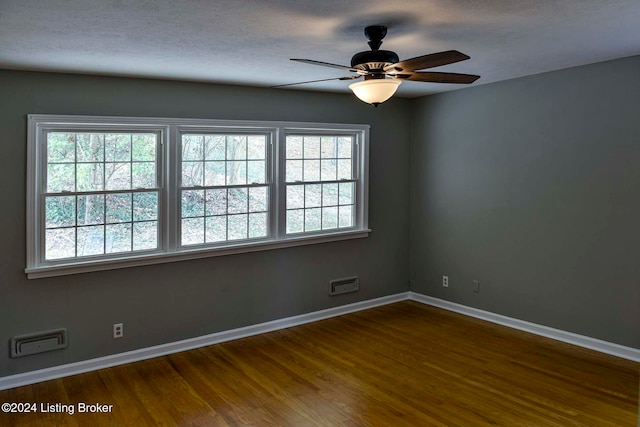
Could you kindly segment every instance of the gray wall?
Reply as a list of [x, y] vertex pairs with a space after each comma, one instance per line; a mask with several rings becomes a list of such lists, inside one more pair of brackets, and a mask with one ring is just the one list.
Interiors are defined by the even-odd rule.
[[[640, 56], [636, 56], [441, 94], [416, 100], [412, 126], [411, 169], [411, 276], [418, 292], [485, 310], [640, 349], [640, 82]], [[472, 280], [481, 280], [481, 292], [472, 293]], [[449, 275], [449, 288], [441, 286], [442, 275]]]
[[[395, 99], [376, 110], [346, 95], [147, 80], [23, 72], [0, 71], [0, 142], [2, 149], [0, 168], [3, 206], [0, 215], [0, 377], [188, 338], [406, 291], [408, 282], [409, 190], [408, 158], [409, 154], [409, 100]], [[26, 115], [31, 113], [140, 116], [359, 123], [371, 124], [370, 154], [370, 226], [374, 231], [368, 238], [293, 248], [27, 281], [25, 273], [25, 237]], [[11, 336], [66, 326], [69, 332], [69, 347], [65, 350], [15, 359], [8, 359], [8, 343]], [[328, 280], [357, 274], [362, 281], [359, 293], [328, 298]], [[112, 323], [125, 322], [125, 338], [112, 340]]]

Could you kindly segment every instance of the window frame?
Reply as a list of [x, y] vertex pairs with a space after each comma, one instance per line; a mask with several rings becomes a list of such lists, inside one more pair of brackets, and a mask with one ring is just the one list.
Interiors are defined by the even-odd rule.
[[[27, 265], [25, 269], [28, 279], [47, 277], [187, 260], [367, 237], [371, 231], [368, 224], [369, 125], [295, 122], [244, 121], [234, 120], [64, 115], [50, 115], [32, 114], [27, 116], [27, 194], [26, 207]], [[144, 131], [161, 133], [156, 161], [159, 169], [158, 249], [141, 252], [124, 252], [116, 254], [48, 261], [44, 260], [44, 207], [41, 202], [46, 168], [46, 131], [61, 130], [76, 131], [97, 129], [113, 131]], [[266, 133], [270, 135], [267, 150], [267, 175], [269, 204], [267, 237], [193, 246], [180, 244], [181, 134], [198, 133]], [[310, 135], [329, 135], [346, 134], [354, 136], [354, 227], [340, 228], [293, 234], [286, 234], [286, 200], [285, 153], [286, 135], [301, 134]]]

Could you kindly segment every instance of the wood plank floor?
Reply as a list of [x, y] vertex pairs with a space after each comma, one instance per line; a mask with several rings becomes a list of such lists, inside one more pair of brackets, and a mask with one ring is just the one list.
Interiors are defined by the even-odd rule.
[[[407, 301], [288, 329], [159, 358], [4, 391], [0, 391], [0, 402], [37, 402], [39, 412], [28, 414], [0, 414], [0, 426], [153, 426], [157, 425], [214, 426], [239, 425], [270, 426], [580, 426], [636, 426], [638, 422], [638, 396], [639, 364], [413, 302]], [[77, 413], [79, 402], [113, 405], [111, 412], [104, 414]], [[75, 414], [40, 412], [42, 403], [74, 405]]]

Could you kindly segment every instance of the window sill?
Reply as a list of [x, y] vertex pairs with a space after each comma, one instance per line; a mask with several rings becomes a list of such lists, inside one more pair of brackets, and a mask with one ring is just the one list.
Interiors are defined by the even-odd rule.
[[277, 249], [330, 242], [368, 237], [371, 231], [370, 229], [344, 231], [327, 234], [310, 235], [291, 237], [279, 240], [271, 240], [256, 242], [245, 242], [221, 247], [211, 248], [184, 249], [177, 252], [146, 255], [130, 256], [114, 259], [68, 263], [49, 266], [42, 266], [25, 269], [28, 279], [33, 279], [69, 275], [83, 273], [132, 267], [197, 259], [244, 253]]

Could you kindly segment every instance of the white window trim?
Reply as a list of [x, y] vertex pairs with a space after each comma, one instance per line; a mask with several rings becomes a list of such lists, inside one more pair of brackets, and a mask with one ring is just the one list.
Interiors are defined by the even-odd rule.
[[[298, 122], [241, 121], [200, 119], [129, 117], [107, 116], [28, 115], [27, 156], [27, 266], [25, 271], [30, 279], [65, 275], [236, 254], [367, 237], [371, 231], [368, 227], [369, 125]], [[161, 244], [159, 249], [151, 253], [128, 253], [104, 259], [82, 259], [45, 263], [40, 258], [41, 233], [42, 225], [35, 225], [42, 216], [38, 200], [43, 169], [38, 163], [41, 158], [42, 143], [41, 138], [44, 129], [63, 125], [71, 126], [75, 129], [85, 127], [118, 127], [162, 130], [162, 152], [159, 157], [163, 167], [161, 196], [164, 200], [163, 211], [158, 213], [161, 220]], [[239, 129], [246, 131], [256, 130], [273, 132], [272, 165], [272, 182], [277, 190], [273, 192], [271, 225], [272, 234], [269, 238], [253, 241], [239, 241], [212, 247], [179, 247], [178, 242], [178, 170], [179, 166], [178, 139], [181, 132], [195, 130], [230, 131]], [[284, 138], [289, 134], [298, 132], [311, 133], [330, 133], [337, 132], [349, 132], [356, 135], [357, 166], [355, 226], [351, 228], [292, 235], [286, 235], [284, 228], [284, 179]]]

